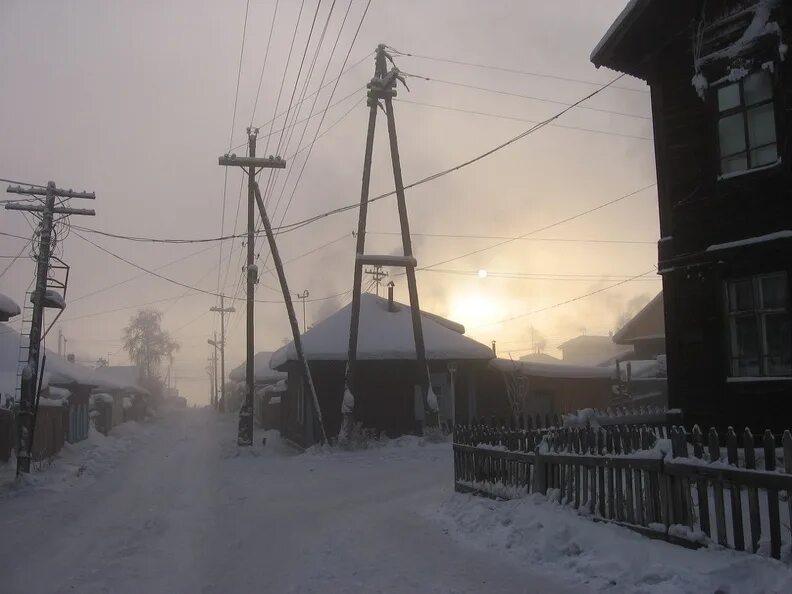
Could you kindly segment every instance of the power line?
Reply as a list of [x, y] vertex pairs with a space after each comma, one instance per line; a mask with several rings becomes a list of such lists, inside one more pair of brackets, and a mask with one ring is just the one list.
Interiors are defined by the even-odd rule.
[[[290, 195], [288, 202], [280, 219], [281, 225], [290, 207], [312, 152], [313, 147], [318, 139], [322, 124], [323, 124], [338, 86], [340, 75], [336, 80], [313, 138], [309, 146], [307, 154], [303, 162], [297, 179]], [[323, 83], [329, 69], [332, 59], [337, 47], [352, 4], [352, 0], [350, 0], [346, 10], [322, 77]], [[363, 13], [341, 67], [342, 73], [350, 56], [370, 6], [371, 0], [369, 0]], [[307, 124], [303, 131], [303, 135], [307, 128]], [[276, 205], [275, 212], [277, 211], [277, 203]], [[298, 145], [302, 142], [302, 137]], [[284, 182], [284, 190], [286, 186]]]
[[522, 235], [513, 238], [509, 238], [489, 246], [470, 251], [458, 256], [447, 259], [422, 267], [417, 268], [416, 270], [424, 270], [442, 265], [503, 246], [510, 243], [555, 227], [587, 215], [611, 205], [617, 203], [634, 196], [648, 189], [656, 186], [656, 182], [644, 187], [601, 204], [587, 210], [547, 225], [540, 227]]
[[[411, 231], [411, 236], [418, 237], [444, 238], [463, 239], [487, 239], [506, 240], [506, 239], [543, 242], [558, 242], [606, 244], [624, 244], [647, 245], [656, 246], [657, 241], [637, 240], [590, 239], [580, 238], [539, 238], [519, 236], [477, 235], [455, 234], [417, 233]], [[400, 232], [378, 232], [367, 231], [367, 235], [384, 235], [401, 236]]]
[[[113, 252], [75, 232], [75, 235], [103, 252], [131, 266], [156, 277], [181, 287], [200, 293], [216, 297], [222, 296], [227, 299], [236, 300], [244, 300], [213, 292], [186, 284], [158, 273], [154, 271], [141, 266]], [[335, 298], [345, 293], [339, 293], [341, 294], [309, 299], [308, 302], [321, 301]], [[256, 300], [256, 303], [278, 304], [282, 304], [284, 301], [262, 300]]]
[[[633, 279], [633, 277], [621, 275], [609, 275], [605, 274], [601, 275], [590, 274], [540, 273], [504, 272], [495, 272], [486, 270], [486, 278], [495, 278], [519, 280], [548, 281], [568, 281], [583, 282], [602, 281], [625, 280], [639, 280], [654, 281], [661, 280], [658, 278]], [[424, 270], [427, 272], [459, 275], [466, 276], [480, 276], [480, 271], [476, 270], [441, 269], [434, 268]]]
[[0, 273], [0, 277], [1, 279], [19, 259], [28, 247], [28, 245], [24, 245], [17, 255], [12, 257], [11, 261]]
[[[419, 80], [431, 82], [494, 94], [519, 98], [523, 99], [568, 106], [573, 105], [567, 102], [507, 91], [486, 87], [442, 79], [435, 78], [417, 74], [404, 72], [403, 74]], [[579, 109], [632, 118], [646, 120], [652, 120], [649, 116], [634, 114], [599, 108], [575, 105]]]
[[[595, 96], [626, 75], [621, 74], [605, 85], [587, 95], [550, 117], [492, 148], [476, 156], [456, 165], [427, 176], [404, 186], [405, 190], [425, 184], [460, 170], [478, 162], [532, 134], [550, 124], [567, 113], [573, 108]], [[325, 218], [351, 210], [359, 208], [359, 201], [315, 215], [305, 219], [273, 228], [277, 235], [294, 231]], [[125, 236], [83, 227], [73, 227], [85, 232], [96, 233], [120, 239], [166, 243], [196, 243], [227, 240], [233, 236], [222, 236], [213, 238], [191, 239], [164, 239], [158, 238]], [[373, 203], [396, 194], [394, 190], [369, 198], [368, 202]], [[234, 237], [244, 236], [240, 234]]]
[[257, 90], [252, 111], [250, 122], [250, 126], [252, 127], [259, 98], [264, 74], [269, 52], [273, 32], [279, 4], [279, 0], [276, 0], [273, 15], [271, 19], [270, 29], [268, 35], [264, 58], [262, 66]]
[[[243, 26], [237, 77], [233, 110], [228, 142], [229, 152], [232, 144], [238, 104], [239, 91], [246, 35], [246, 29], [249, 11], [250, 0], [246, 0], [246, 5]], [[223, 234], [224, 230], [226, 208], [227, 190], [228, 172], [226, 168], [224, 176], [221, 218], [221, 228], [220, 233]], [[218, 293], [220, 289], [220, 277], [221, 271], [220, 267], [223, 259], [223, 244], [219, 243], [217, 286]]]
[[[437, 109], [450, 112], [455, 112], [513, 121], [517, 121], [527, 123], [539, 123], [535, 120], [488, 112], [458, 108], [447, 106], [403, 99], [393, 98], [394, 101], [405, 104]], [[583, 127], [559, 124], [552, 124], [551, 127], [602, 134], [644, 140], [649, 141], [653, 141], [653, 137], [649, 137]]]
[[5, 236], [13, 238], [25, 240], [25, 241], [30, 242], [32, 238], [28, 237], [22, 236], [4, 232], [0, 232], [0, 236]]
[[45, 188], [48, 186], [44, 185], [36, 184], [28, 182], [23, 182], [15, 180], [10, 179], [0, 178], [0, 182], [2, 182], [24, 186], [28, 186], [41, 188]]
[[656, 267], [647, 271], [616, 283], [584, 294], [576, 297], [525, 313], [509, 317], [493, 322], [485, 324], [472, 328], [472, 330], [489, 327], [533, 315], [581, 300], [636, 280], [656, 271]]
[[[540, 73], [500, 66], [488, 65], [448, 58], [435, 57], [412, 53], [402, 52], [393, 48], [389, 48], [401, 56], [459, 65], [523, 75], [527, 76], [544, 78], [593, 86], [600, 86], [601, 83], [585, 80], [544, 73]], [[615, 85], [611, 88], [645, 94], [649, 94], [647, 90]]]

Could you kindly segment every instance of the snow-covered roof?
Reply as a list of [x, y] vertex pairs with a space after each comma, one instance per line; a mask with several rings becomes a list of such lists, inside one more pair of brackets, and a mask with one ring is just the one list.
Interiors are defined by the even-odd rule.
[[622, 32], [623, 27], [628, 19], [634, 15], [638, 10], [648, 3], [648, 0], [630, 0], [608, 29], [602, 38], [592, 51], [590, 55], [590, 61], [597, 66], [601, 66], [600, 55], [604, 48], [612, 42], [618, 34]]
[[148, 394], [148, 391], [139, 384], [140, 373], [137, 366], [103, 366], [93, 370], [99, 388], [105, 390], [126, 390], [140, 394]]
[[545, 353], [530, 353], [530, 354], [522, 356], [518, 359], [521, 361], [537, 363], [554, 364], [562, 364], [561, 359], [554, 357]]
[[492, 369], [507, 373], [516, 372], [527, 377], [561, 378], [572, 379], [603, 379], [615, 377], [615, 370], [607, 367], [572, 365], [561, 363], [540, 363], [528, 361], [517, 361], [499, 358], [491, 360], [489, 364]]
[[[274, 383], [287, 377], [286, 374], [275, 370], [270, 367], [270, 360], [273, 353], [270, 351], [262, 351], [254, 355], [254, 381], [257, 383]], [[228, 375], [229, 379], [234, 381], [241, 382], [245, 382], [246, 366], [246, 362], [243, 363], [231, 371]]]
[[[76, 384], [91, 387], [106, 385], [106, 390], [117, 386], [111, 382], [104, 382], [97, 377], [94, 370], [68, 361], [47, 349], [44, 370], [43, 387], [50, 386], [58, 386], [62, 387]], [[15, 394], [17, 385], [17, 376], [20, 336], [14, 329], [4, 324], [0, 324], [0, 394]]]
[[613, 335], [613, 342], [617, 344], [632, 344], [640, 340], [665, 338], [663, 293], [661, 291], [652, 299], [634, 316], [621, 328]]
[[[361, 306], [357, 356], [359, 360], [407, 360], [416, 358], [412, 326], [410, 306], [395, 302], [396, 312], [388, 311], [388, 300], [366, 292], [361, 297]], [[464, 327], [434, 314], [421, 312], [422, 324], [427, 360], [490, 360], [494, 355], [490, 348], [463, 335]], [[320, 322], [302, 336], [302, 341], [306, 357], [310, 360], [347, 360], [351, 309], [350, 303]], [[293, 342], [273, 353], [270, 363], [273, 368], [281, 368], [287, 361], [298, 359]]]
[[0, 321], [7, 321], [14, 316], [19, 315], [21, 311], [19, 305], [11, 298], [4, 294], [0, 293]]

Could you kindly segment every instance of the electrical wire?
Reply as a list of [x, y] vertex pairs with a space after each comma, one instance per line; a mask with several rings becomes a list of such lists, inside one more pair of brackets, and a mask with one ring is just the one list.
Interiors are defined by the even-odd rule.
[[425, 266], [416, 268], [417, 271], [425, 270], [439, 266], [474, 255], [488, 251], [527, 237], [550, 229], [592, 213], [632, 197], [648, 189], [656, 186], [656, 182], [631, 192], [576, 214], [533, 230], [519, 236], [505, 239], [489, 246], [470, 251], [460, 255], [450, 258]]
[[613, 284], [555, 304], [537, 309], [529, 312], [512, 316], [493, 322], [471, 328], [471, 330], [490, 327], [530, 316], [581, 300], [636, 280], [649, 274], [656, 272], [656, 267], [652, 269]]
[[[527, 123], [538, 123], [538, 121], [524, 118], [493, 113], [452, 107], [403, 99], [394, 98], [393, 101], [405, 104], [437, 109], [449, 112], [454, 112], [487, 117]], [[621, 137], [650, 141], [655, 140], [651, 137], [629, 134], [583, 127], [559, 124], [551, 124], [552, 127]]]
[[[388, 48], [400, 56], [415, 58], [438, 62], [460, 65], [490, 70], [543, 78], [588, 85], [593, 86], [599, 86], [601, 83], [585, 80], [544, 73], [540, 73], [500, 66], [489, 65], [448, 58], [437, 57], [405, 52], [390, 47]], [[647, 90], [615, 85], [611, 88], [645, 94], [649, 94]]]
[[[485, 87], [481, 86], [435, 78], [413, 73], [401, 72], [405, 75], [421, 81], [433, 82], [445, 85], [452, 86], [494, 94], [559, 105], [568, 106], [574, 105], [566, 102], [529, 95]], [[651, 120], [652, 117], [586, 106], [575, 105], [575, 107], [579, 109], [624, 117], [646, 120]]]
[[279, 4], [279, 0], [276, 0], [272, 18], [271, 20], [266, 47], [257, 90], [250, 120], [250, 125], [252, 128], [258, 103], [265, 70], [267, 62], [275, 23]]
[[[540, 238], [517, 236], [484, 235], [450, 234], [426, 233], [414, 232], [411, 231], [410, 236], [415, 237], [445, 238], [462, 239], [475, 239], [504, 240], [508, 239], [529, 241], [546, 242], [594, 243], [595, 244], [620, 244], [649, 245], [656, 246], [657, 241], [639, 240], [597, 239], [575, 238]], [[387, 232], [367, 231], [366, 235], [401, 236], [401, 232]]]

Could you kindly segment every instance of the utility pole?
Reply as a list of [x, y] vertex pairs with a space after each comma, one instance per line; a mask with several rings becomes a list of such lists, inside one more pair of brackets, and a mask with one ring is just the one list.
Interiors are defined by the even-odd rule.
[[[222, 353], [222, 342], [218, 344], [216, 333], [215, 331], [214, 336], [214, 340], [210, 339], [206, 342], [214, 347], [213, 354], [213, 373], [212, 375], [214, 387], [214, 395], [212, 402], [213, 406], [219, 409], [220, 404], [217, 397], [218, 392], [217, 379], [217, 354], [218, 346], [220, 346]], [[224, 412], [221, 409], [220, 412]]]
[[221, 321], [220, 359], [221, 363], [220, 388], [221, 395], [219, 407], [219, 412], [224, 412], [226, 400], [225, 397], [225, 371], [224, 358], [225, 336], [225, 324], [224, 322], [226, 313], [233, 313], [236, 311], [234, 307], [225, 308], [224, 303], [224, 296], [220, 295], [220, 307], [213, 307], [209, 309], [211, 311], [220, 313]]
[[246, 364], [246, 389], [244, 405], [241, 407], [238, 430], [238, 446], [251, 446], [253, 442], [254, 351], [254, 299], [255, 285], [258, 277], [257, 268], [254, 262], [255, 218], [256, 193], [259, 189], [255, 179], [256, 173], [256, 168], [285, 168], [285, 161], [279, 157], [261, 158], [256, 158], [256, 144], [258, 128], [247, 128], [249, 157], [239, 157], [227, 154], [219, 158], [219, 166], [242, 166], [248, 176], [248, 220], [247, 243], [247, 285]]
[[303, 333], [307, 332], [306, 331], [306, 300], [309, 296], [309, 291], [304, 289], [303, 293], [298, 293], [294, 296], [302, 301], [303, 317]]
[[376, 286], [376, 295], [379, 296], [380, 285], [384, 278], [388, 277], [389, 273], [382, 270], [382, 265], [376, 265], [372, 268], [364, 270], [365, 273], [371, 275], [374, 279]]
[[28, 362], [22, 374], [19, 409], [17, 416], [17, 475], [30, 472], [30, 455], [35, 424], [37, 393], [40, 388], [39, 376], [40, 372], [39, 366], [43, 325], [44, 308], [49, 307], [64, 310], [65, 304], [64, 297], [48, 287], [49, 273], [53, 234], [53, 220], [55, 214], [95, 216], [95, 211], [91, 209], [79, 209], [63, 206], [56, 206], [56, 198], [72, 198], [95, 199], [95, 195], [91, 193], [59, 189], [51, 180], [45, 188], [24, 188], [17, 186], [8, 187], [7, 192], [17, 194], [44, 197], [43, 204], [25, 204], [7, 203], [5, 209], [41, 213], [41, 229], [36, 271], [35, 288], [31, 298], [33, 306], [28, 353]]
[[[386, 60], [393, 61], [385, 50], [385, 46], [381, 44], [376, 49], [375, 73], [368, 86], [368, 96], [369, 118], [364, 159], [354, 274], [347, 368], [345, 376], [345, 395], [350, 392], [354, 399], [355, 377], [361, 300], [363, 265], [403, 267], [406, 272], [416, 355], [415, 377], [421, 390], [424, 412], [423, 419], [416, 419], [420, 433], [426, 419], [435, 417], [428, 401], [429, 380], [415, 270], [418, 264], [413, 255], [400, 161], [392, 99], [396, 94], [396, 83], [404, 78], [395, 66], [388, 72]], [[403, 256], [365, 254], [365, 239], [374, 138], [377, 114], [380, 107], [386, 113], [391, 157], [403, 249]]]

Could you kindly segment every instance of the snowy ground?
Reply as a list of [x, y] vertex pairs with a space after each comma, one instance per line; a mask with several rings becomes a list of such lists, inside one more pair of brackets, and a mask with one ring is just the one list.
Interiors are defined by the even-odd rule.
[[20, 484], [10, 482], [10, 469], [0, 468], [0, 589], [3, 593], [108, 592], [195, 593], [199, 592], [348, 593], [652, 592], [792, 592], [792, 569], [768, 559], [725, 551], [690, 551], [647, 539], [616, 527], [594, 524], [565, 509], [538, 499], [496, 502], [453, 494], [450, 445], [421, 443], [408, 437], [383, 447], [356, 452], [310, 452], [299, 456], [271, 435], [268, 444], [240, 452], [234, 444], [235, 419], [218, 418], [209, 410], [189, 410], [168, 415], [149, 425], [117, 427], [117, 437], [93, 436], [90, 441], [68, 449], [53, 465]]

